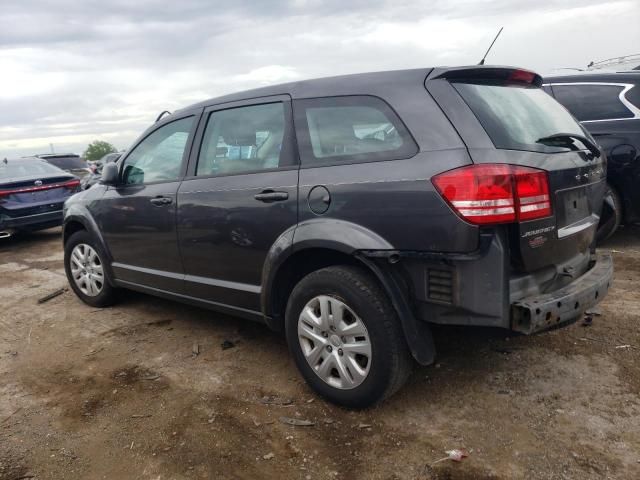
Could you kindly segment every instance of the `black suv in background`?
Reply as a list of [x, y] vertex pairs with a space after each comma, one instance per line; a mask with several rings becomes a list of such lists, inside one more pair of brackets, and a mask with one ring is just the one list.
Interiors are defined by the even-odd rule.
[[91, 173], [89, 166], [83, 158], [76, 154], [67, 153], [69, 154], [42, 154], [36, 155], [36, 157], [42, 159], [58, 168], [70, 173], [80, 178], [82, 178]]
[[591, 72], [545, 78], [544, 88], [571, 112], [586, 128], [605, 151], [608, 159], [607, 174], [608, 187], [597, 240], [604, 240], [614, 232], [620, 223], [640, 222], [640, 71], [628, 71], [626, 72]]
[[413, 358], [423, 365], [433, 362], [435, 354], [429, 323], [501, 327], [527, 334], [570, 323], [606, 295], [612, 274], [611, 257], [595, 254], [593, 246], [605, 188], [604, 155], [571, 115], [540, 88], [543, 79], [534, 73], [512, 68], [477, 66], [396, 71], [311, 80], [259, 89], [205, 101], [163, 118], [148, 129], [118, 162], [105, 165], [101, 183], [66, 202], [64, 233], [65, 267], [71, 288], [87, 304], [100, 307], [113, 303], [117, 287], [132, 289], [264, 322], [274, 330], [284, 330], [292, 356], [305, 379], [316, 391], [334, 402], [359, 408], [379, 401], [397, 391], [409, 374]]

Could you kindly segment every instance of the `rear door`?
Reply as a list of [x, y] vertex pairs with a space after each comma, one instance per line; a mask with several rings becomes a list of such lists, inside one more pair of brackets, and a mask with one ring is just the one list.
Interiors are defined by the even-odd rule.
[[117, 187], [109, 187], [100, 201], [90, 207], [103, 234], [113, 259], [113, 270], [118, 280], [172, 292], [181, 292], [183, 287], [183, 270], [177, 242], [176, 225], [176, 193], [186, 166], [186, 161], [198, 118], [197, 114], [189, 114], [168, 120], [156, 128], [138, 143], [123, 160], [120, 166], [120, 178]]
[[[512, 263], [519, 270], [530, 271], [575, 260], [582, 268], [586, 268], [585, 258], [589, 256], [589, 248], [593, 243], [602, 205], [606, 174], [604, 155], [596, 151], [592, 138], [562, 106], [540, 88], [541, 78], [533, 73], [519, 70], [492, 68], [480, 68], [440, 73], [436, 72], [433, 79], [427, 79], [427, 87], [457, 128], [468, 147], [474, 163], [519, 165], [547, 171], [551, 206], [551, 216], [515, 223], [510, 227]], [[581, 272], [568, 272], [575, 276]]]
[[275, 96], [211, 107], [205, 110], [190, 163], [188, 176], [178, 190], [178, 234], [185, 272], [185, 287], [187, 295], [218, 305], [232, 307], [237, 312], [259, 313], [262, 269], [269, 249], [284, 232], [295, 227], [297, 220], [298, 161], [294, 151], [290, 96]]

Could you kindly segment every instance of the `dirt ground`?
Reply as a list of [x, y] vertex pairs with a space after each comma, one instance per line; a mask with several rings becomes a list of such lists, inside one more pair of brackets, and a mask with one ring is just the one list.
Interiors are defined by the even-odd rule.
[[[436, 366], [417, 368], [404, 389], [380, 407], [352, 412], [329, 404], [315, 396], [302, 381], [288, 355], [284, 339], [260, 325], [140, 294], [128, 293], [116, 307], [102, 310], [85, 306], [69, 291], [41, 305], [36, 300], [65, 286], [59, 228], [0, 243], [0, 480], [37, 479], [286, 479], [640, 479], [640, 228], [625, 228], [602, 248], [613, 252], [616, 269], [614, 286], [590, 327], [581, 324], [531, 337], [510, 336], [504, 331], [442, 327], [435, 332], [439, 354]], [[439, 460], [452, 448], [467, 448], [470, 456], [459, 463]], [[293, 426], [281, 422], [281, 416], [313, 422], [311, 426]]]

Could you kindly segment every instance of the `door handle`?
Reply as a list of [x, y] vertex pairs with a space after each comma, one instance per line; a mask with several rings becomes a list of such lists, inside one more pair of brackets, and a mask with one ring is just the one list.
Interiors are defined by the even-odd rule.
[[289, 194], [286, 192], [278, 191], [266, 190], [258, 194], [254, 195], [254, 199], [267, 203], [286, 200], [289, 198]]
[[172, 198], [168, 197], [160, 196], [152, 198], [151, 197], [150, 201], [153, 205], [158, 206], [168, 205], [172, 203]]

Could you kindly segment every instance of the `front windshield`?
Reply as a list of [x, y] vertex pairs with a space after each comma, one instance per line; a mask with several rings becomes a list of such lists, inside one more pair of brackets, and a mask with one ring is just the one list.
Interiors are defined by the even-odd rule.
[[579, 124], [566, 109], [539, 87], [461, 83], [457, 82], [452, 85], [464, 99], [476, 116], [497, 148], [547, 152], [566, 151], [571, 147], [539, 141], [547, 137], [559, 133], [582, 136], [588, 136]]

